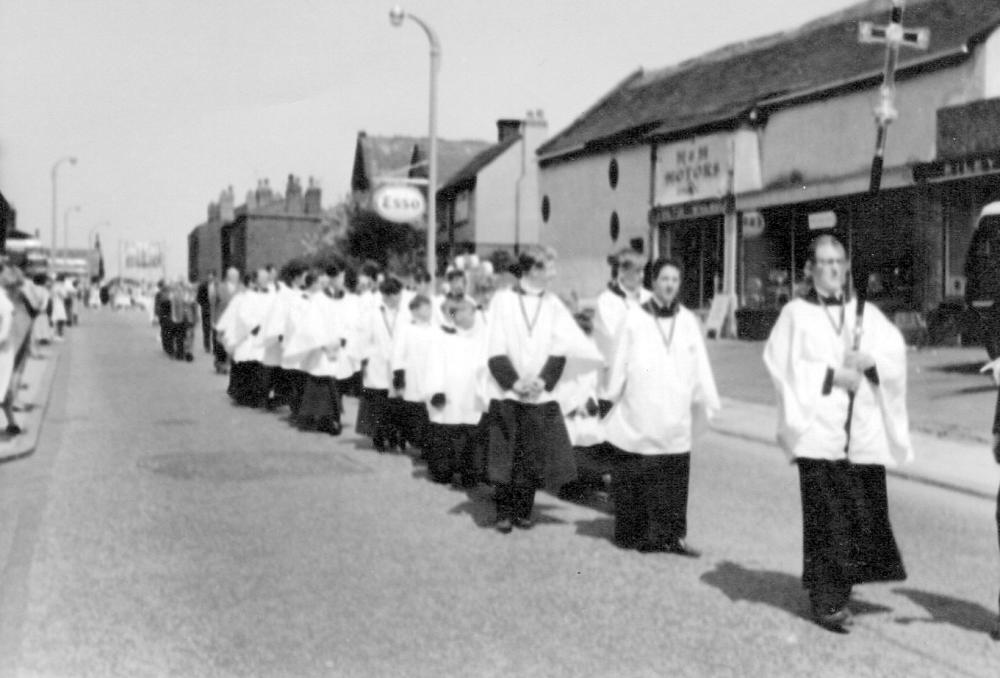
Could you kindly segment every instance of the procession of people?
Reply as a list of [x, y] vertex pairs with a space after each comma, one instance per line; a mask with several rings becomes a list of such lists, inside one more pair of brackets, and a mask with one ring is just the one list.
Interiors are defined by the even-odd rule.
[[[552, 290], [557, 260], [552, 249], [535, 246], [520, 252], [509, 274], [468, 256], [448, 269], [438, 290], [424, 273], [400, 280], [368, 262], [357, 269], [295, 261], [242, 274], [231, 268], [223, 277], [162, 291], [157, 313], [175, 332], [172, 356], [190, 361], [193, 329], [201, 324], [204, 348], [220, 373], [228, 374], [228, 394], [235, 405], [289, 411], [289, 421], [300, 428], [337, 436], [351, 426], [381, 454], [407, 452], [426, 464], [431, 481], [466, 488], [487, 484], [494, 507], [493, 529], [502, 534], [534, 527], [534, 496], [540, 488], [556, 493], [578, 481], [578, 461], [590, 455], [603, 459], [610, 473], [605, 478], [615, 510], [614, 543], [623, 549], [694, 557], [700, 553], [688, 543], [687, 510], [693, 448], [721, 406], [699, 316], [679, 303], [683, 269], [675, 259], [649, 260], [630, 248], [611, 257], [612, 279], [591, 310], [571, 308]], [[856, 322], [844, 246], [830, 235], [813, 241], [808, 264], [812, 290], [784, 306], [762, 356], [778, 397], [777, 441], [798, 468], [802, 503], [803, 577], [815, 623], [843, 634], [852, 620], [848, 605], [854, 585], [876, 581], [902, 581], [907, 575], [889, 520], [885, 468], [913, 460], [906, 403], [906, 351], [902, 335], [874, 305], [867, 306], [860, 346], [851, 346]], [[344, 421], [344, 398], [358, 398], [357, 421]]]

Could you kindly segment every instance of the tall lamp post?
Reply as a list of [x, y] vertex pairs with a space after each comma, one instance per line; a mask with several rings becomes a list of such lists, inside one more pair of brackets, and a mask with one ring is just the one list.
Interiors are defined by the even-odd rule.
[[436, 238], [437, 222], [436, 217], [437, 157], [437, 78], [440, 65], [441, 49], [437, 35], [430, 26], [417, 16], [406, 12], [398, 5], [391, 9], [389, 15], [391, 24], [396, 27], [400, 27], [407, 18], [413, 21], [423, 29], [430, 42], [430, 81], [429, 104], [429, 167], [427, 213], [427, 268], [430, 275], [435, 278], [437, 272], [436, 249]]
[[68, 258], [68, 226], [69, 214], [73, 212], [80, 212], [82, 208], [78, 205], [74, 205], [64, 210], [64, 227], [63, 250], [63, 256]]
[[57, 245], [58, 217], [57, 182], [57, 173], [58, 169], [63, 163], [67, 162], [72, 165], [77, 164], [77, 158], [73, 156], [64, 156], [56, 161], [53, 165], [51, 171], [52, 193], [52, 220], [51, 248], [50, 257], [53, 261], [53, 266]]

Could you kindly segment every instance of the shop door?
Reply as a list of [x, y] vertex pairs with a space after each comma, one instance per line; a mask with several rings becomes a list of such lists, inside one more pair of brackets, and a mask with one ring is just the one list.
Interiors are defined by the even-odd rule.
[[692, 309], [706, 308], [710, 305], [717, 285], [721, 285], [722, 267], [722, 217], [712, 217], [661, 225], [661, 250], [662, 254], [679, 260], [683, 268], [682, 286], [680, 294], [681, 303]]

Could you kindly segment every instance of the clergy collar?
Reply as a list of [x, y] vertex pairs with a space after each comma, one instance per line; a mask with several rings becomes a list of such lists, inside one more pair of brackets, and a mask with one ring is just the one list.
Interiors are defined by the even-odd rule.
[[457, 334], [457, 328], [448, 326], [449, 325], [440, 325], [441, 329], [447, 334], [451, 334], [452, 335]]
[[675, 298], [666, 308], [660, 305], [654, 297], [645, 302], [641, 307], [656, 318], [666, 318], [673, 317], [677, 312], [679, 305], [679, 301]]
[[805, 297], [805, 300], [810, 303], [818, 305], [826, 305], [830, 306], [843, 304], [845, 297], [829, 296], [820, 295], [814, 287], [809, 290]]

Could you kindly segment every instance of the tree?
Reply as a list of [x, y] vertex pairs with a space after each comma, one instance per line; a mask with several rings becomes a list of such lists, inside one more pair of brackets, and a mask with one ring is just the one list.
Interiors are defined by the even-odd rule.
[[400, 224], [385, 220], [374, 211], [357, 205], [350, 213], [346, 235], [341, 250], [349, 257], [356, 260], [374, 260], [388, 270], [398, 273], [405, 273], [413, 270], [421, 255], [422, 233], [409, 224]]

